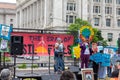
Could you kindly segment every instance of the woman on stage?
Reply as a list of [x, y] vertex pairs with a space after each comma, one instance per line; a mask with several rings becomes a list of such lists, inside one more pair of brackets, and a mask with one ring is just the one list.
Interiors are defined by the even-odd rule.
[[60, 72], [61, 73], [64, 69], [64, 58], [63, 60], [64, 54], [64, 46], [62, 42], [61, 38], [57, 38], [57, 42], [55, 44], [54, 57], [54, 71], [55, 73], [59, 73]]

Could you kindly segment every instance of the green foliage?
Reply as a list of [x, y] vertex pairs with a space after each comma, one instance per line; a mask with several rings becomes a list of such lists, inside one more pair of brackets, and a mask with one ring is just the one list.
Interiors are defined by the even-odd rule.
[[[79, 36], [78, 32], [82, 26], [91, 26], [92, 28], [92, 25], [87, 21], [83, 20], [79, 18], [74, 21], [76, 22], [72, 24], [67, 28], [71, 31], [71, 35], [72, 33], [75, 39], [74, 43], [76, 40], [77, 38], [78, 40], [78, 34]], [[101, 31], [96, 28], [93, 28], [94, 34], [93, 41], [91, 42], [100, 42], [103, 46], [107, 46], [107, 41], [103, 39], [102, 34], [101, 36]]]
[[[5, 58], [5, 62], [10, 62], [11, 60], [11, 58], [9, 57], [5, 57]], [[2, 63], [3, 61], [4, 57], [1, 57]]]
[[77, 31], [83, 26], [90, 26], [92, 25], [88, 22], [79, 18], [78, 18], [74, 21], [76, 22], [72, 24], [67, 28], [71, 31]]
[[38, 65], [36, 64], [34, 64], [30, 67], [33, 68], [38, 68]]
[[17, 67], [21, 69], [26, 69], [27, 67], [25, 63], [21, 64]]

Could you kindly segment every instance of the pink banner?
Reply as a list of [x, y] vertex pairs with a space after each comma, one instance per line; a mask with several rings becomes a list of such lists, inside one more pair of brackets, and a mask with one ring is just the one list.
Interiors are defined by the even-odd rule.
[[65, 55], [69, 56], [70, 54], [70, 49], [69, 48], [72, 44], [73, 46], [74, 37], [72, 35], [64, 34], [47, 34], [33, 33], [28, 33], [18, 32], [14, 32], [13, 31], [12, 36], [14, 35], [18, 36], [16, 35], [21, 36], [23, 36], [24, 50], [24, 51], [27, 55], [29, 52], [29, 46], [30, 44], [34, 44], [34, 51], [37, 55], [42, 56], [47, 56], [48, 54], [48, 45], [51, 49], [51, 53], [50, 51], [52, 57], [54, 54], [54, 46], [56, 42], [56, 40], [58, 37], [61, 38], [65, 47], [65, 48], [64, 52], [68, 54]]

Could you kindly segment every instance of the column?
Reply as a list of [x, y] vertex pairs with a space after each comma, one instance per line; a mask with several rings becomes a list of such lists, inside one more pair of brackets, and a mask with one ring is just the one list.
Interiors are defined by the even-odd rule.
[[28, 29], [30, 26], [30, 6], [28, 6]]
[[43, 0], [41, 0], [41, 11], [40, 9], [41, 13], [40, 17], [41, 23], [41, 28], [43, 28], [44, 16], [43, 17], [44, 12], [44, 8], [43, 5], [44, 7]]
[[[112, 11], [113, 15], [112, 18], [113, 16], [113, 22], [112, 20], [113, 26], [112, 24], [111, 31], [113, 28], [118, 29], [117, 23], [117, 19], [119, 19], [117, 16], [116, 10], [117, 6], [116, 8], [117, 3], [116, 5], [116, 0], [113, 0], [113, 8], [112, 6], [113, 10], [112, 9], [113, 13]], [[113, 35], [113, 40], [111, 44], [112, 44], [116, 45], [115, 41], [116, 42], [117, 39], [118, 41], [119, 34], [119, 30], [115, 31], [117, 30], [114, 30]]]
[[28, 28], [28, 6], [26, 9], [26, 28]]
[[77, 9], [76, 10], [78, 14], [78, 17], [81, 18], [82, 18], [81, 15], [81, 0], [77, 0], [76, 5], [77, 5]]
[[89, 20], [89, 21], [92, 25], [93, 26], [94, 26], [94, 22], [93, 13], [93, 0], [92, 0], [90, 1], [89, 2], [89, 7], [88, 5], [89, 11], [89, 16], [88, 14]]
[[62, 6], [62, 0], [59, 0], [59, 3], [58, 0], [53, 0], [53, 27], [56, 27], [61, 25], [63, 21], [62, 22], [63, 13], [62, 15], [63, 9], [62, 8], [63, 4]]
[[[83, 20], [87, 20], [88, 16], [88, 0], [81, 0], [82, 2], [81, 1], [82, 5], [81, 3], [82, 7], [81, 10], [82, 10], [81, 14], [83, 15], [81, 15]], [[91, 1], [92, 1], [93, 0], [91, 0]]]
[[32, 8], [32, 14], [33, 12], [32, 17], [32, 28], [34, 28], [34, 12], [35, 14], [34, 9], [34, 2]]
[[34, 20], [33, 18], [34, 25], [35, 30], [36, 28], [36, 12], [37, 14], [36, 9], [36, 2], [34, 2], [33, 11], [34, 9]]
[[20, 14], [20, 11], [18, 10], [16, 14], [16, 28], [19, 28], [20, 27], [19, 23], [20, 25], [19, 19], [20, 21], [20, 16], [19, 18]]
[[106, 27], [106, 23], [105, 12], [105, 2], [106, 1], [102, 0], [102, 3], [100, 7], [101, 7], [101, 16], [100, 14], [101, 20], [101, 27], [105, 28]]
[[30, 7], [30, 13], [29, 11], [30, 17], [29, 15], [30, 19], [29, 21], [30, 25], [29, 27], [32, 27], [31, 21], [32, 19], [32, 13], [31, 4]]
[[113, 5], [112, 10], [113, 8], [112, 12], [113, 16], [113, 23], [112, 27], [118, 28], [117, 27], [117, 20], [116, 11], [116, 7], [117, 3], [116, 5], [116, 0], [113, 0]]
[[39, 26], [38, 28], [39, 24], [38, 25], [39, 21], [38, 23], [39, 19], [39, 15], [38, 17], [39, 13], [39, 0], [37, 0], [36, 5], [37, 5], [36, 14], [37, 12], [36, 19], [36, 23], [37, 23], [36, 27], [38, 30]]
[[42, 28], [45, 28], [47, 24], [47, 2], [48, 1], [44, 0], [43, 5], [44, 3], [44, 27]]
[[41, 24], [41, 0], [39, 2], [39, 27], [40, 29], [42, 25]]

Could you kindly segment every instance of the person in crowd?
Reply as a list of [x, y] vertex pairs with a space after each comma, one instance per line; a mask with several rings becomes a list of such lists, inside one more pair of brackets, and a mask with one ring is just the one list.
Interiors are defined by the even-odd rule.
[[[98, 75], [99, 80], [100, 79], [103, 79], [104, 80], [106, 76], [107, 68], [106, 66], [102, 66], [100, 62], [99, 64]], [[103, 50], [100, 50], [100, 53], [103, 54], [104, 54]]]
[[110, 80], [120, 80], [120, 64], [117, 64], [116, 66], [116, 70], [113, 71], [111, 75]]
[[[109, 78], [111, 76], [112, 68], [112, 62], [111, 65], [107, 67], [107, 72]], [[110, 56], [110, 62], [114, 54], [111, 49], [108, 49], [108, 53]]]
[[3, 69], [0, 74], [1, 80], [10, 80], [11, 78], [11, 71], [8, 69]]
[[55, 73], [59, 73], [60, 72], [61, 73], [64, 69], [64, 58], [63, 60], [64, 54], [64, 46], [62, 42], [61, 38], [57, 38], [57, 42], [55, 44], [54, 57], [54, 63], [55, 61], [54, 65], [54, 69]]
[[84, 64], [85, 64], [85, 68], [88, 68], [89, 58], [91, 54], [92, 56], [92, 49], [90, 48], [90, 44], [88, 39], [87, 38], [84, 42], [83, 41], [81, 45], [80, 43], [81, 53], [81, 68], [84, 68]]
[[116, 68], [116, 65], [117, 61], [120, 61], [120, 52], [119, 54], [117, 49], [116, 51], [116, 55], [115, 53], [111, 59], [111, 61], [113, 72]]
[[64, 71], [60, 77], [60, 80], [76, 80], [75, 75], [70, 71]]

